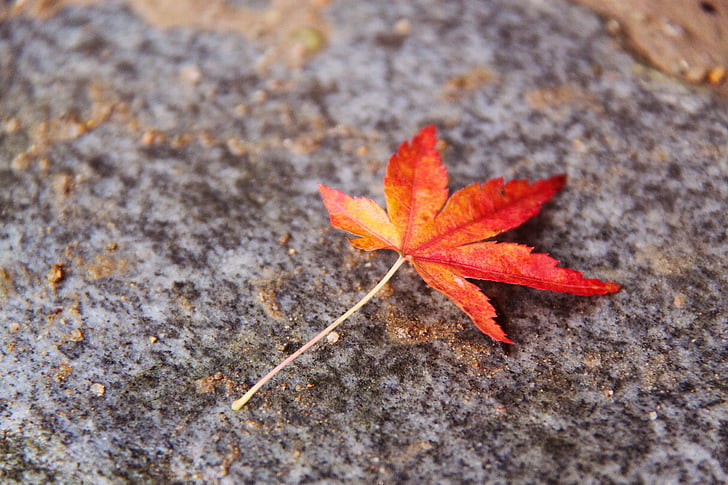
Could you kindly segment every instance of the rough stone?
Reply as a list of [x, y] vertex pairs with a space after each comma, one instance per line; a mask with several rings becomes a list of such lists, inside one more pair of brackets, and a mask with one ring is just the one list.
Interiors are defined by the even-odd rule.
[[[215, 24], [160, 26], [137, 14], [139, 3], [119, 1], [67, 2], [54, 12], [0, 10], [0, 248], [0, 480], [4, 483], [623, 483], [719, 483], [728, 481], [728, 298], [728, 108], [726, 100], [659, 75], [621, 50], [594, 13], [565, 1], [309, 1], [321, 15], [294, 36], [249, 36]], [[338, 330], [339, 340], [321, 344], [276, 378], [239, 413], [229, 404], [269, 369], [350, 306], [383, 275], [395, 256], [351, 250], [342, 233], [330, 229], [315, 183], [380, 200], [384, 165], [394, 148], [428, 122], [439, 126], [452, 188], [493, 177], [536, 178], [566, 172], [569, 184], [538, 216], [505, 237], [549, 253], [585, 274], [622, 283], [618, 294], [588, 298], [484, 283], [515, 346], [506, 348], [481, 335], [457, 308], [427, 287], [412, 271], [402, 269], [385, 292]], [[316, 37], [316, 51], [303, 52], [295, 39]]]

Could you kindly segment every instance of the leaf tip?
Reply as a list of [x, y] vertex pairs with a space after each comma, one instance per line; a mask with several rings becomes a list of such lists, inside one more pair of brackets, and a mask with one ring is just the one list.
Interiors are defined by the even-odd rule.
[[562, 173], [554, 176], [549, 179], [549, 180], [556, 189], [557, 190], [563, 187], [566, 183], [567, 179], [567, 175]]
[[515, 345], [515, 342], [514, 342], [507, 337], [506, 338], [505, 333], [502, 337], [498, 338], [493, 337], [494, 339], [498, 341], [506, 344], [510, 344]]
[[621, 289], [621, 285], [617, 283], [611, 282], [606, 282], [604, 287], [605, 291], [605, 293], [611, 293], [616, 292]]
[[425, 126], [420, 130], [420, 134], [426, 134], [429, 136], [436, 136], [437, 130], [436, 126], [434, 124], [430, 124]]

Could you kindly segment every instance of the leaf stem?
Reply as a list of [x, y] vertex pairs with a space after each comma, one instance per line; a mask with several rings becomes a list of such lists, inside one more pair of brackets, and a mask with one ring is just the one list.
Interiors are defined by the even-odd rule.
[[406, 260], [404, 256], [400, 255], [398, 259], [382, 279], [358, 302], [331, 324], [313, 338], [299, 349], [288, 357], [257, 382], [243, 397], [235, 401], [232, 405], [232, 409], [237, 411], [242, 408], [255, 393], [269, 380], [290, 363], [331, 332], [338, 326], [375, 296], [375, 295], [391, 278]]

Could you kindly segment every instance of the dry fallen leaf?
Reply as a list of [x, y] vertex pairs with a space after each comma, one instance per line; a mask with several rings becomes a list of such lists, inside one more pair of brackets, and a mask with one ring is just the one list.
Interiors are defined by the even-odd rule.
[[479, 329], [496, 340], [512, 343], [494, 319], [496, 314], [486, 295], [466, 279], [477, 279], [524, 285], [534, 288], [583, 295], [602, 294], [617, 291], [620, 286], [615, 283], [583, 278], [581, 272], [557, 266], [558, 261], [545, 254], [533, 253], [532, 248], [514, 243], [498, 243], [487, 239], [520, 225], [539, 212], [542, 204], [549, 200], [565, 183], [565, 175], [560, 175], [530, 183], [526, 180], [513, 180], [507, 183], [500, 178], [470, 185], [456, 192], [448, 200], [447, 173], [438, 152], [435, 126], [427, 126], [410, 142], [403, 143], [389, 161], [384, 182], [387, 211], [370, 199], [351, 196], [323, 185], [319, 187], [333, 226], [357, 235], [349, 241], [357, 248], [367, 250], [389, 249], [397, 252], [400, 256], [384, 278], [357, 304], [259, 381], [246, 395], [233, 404], [233, 410], [242, 407], [259, 388], [280, 370], [329, 333], [376, 294], [404, 262], [409, 261], [429, 286], [443, 293], [468, 314]]

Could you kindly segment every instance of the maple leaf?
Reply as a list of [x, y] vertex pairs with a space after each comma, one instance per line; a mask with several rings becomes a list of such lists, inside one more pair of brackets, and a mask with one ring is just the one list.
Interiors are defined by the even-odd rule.
[[580, 295], [593, 295], [617, 291], [621, 287], [615, 283], [583, 278], [581, 272], [557, 266], [558, 261], [546, 254], [532, 253], [533, 248], [517, 244], [489, 241], [494, 236], [520, 225], [540, 211], [542, 204], [549, 200], [565, 183], [565, 174], [530, 183], [526, 180], [513, 180], [505, 184], [501, 177], [470, 185], [456, 192], [448, 200], [447, 173], [437, 149], [436, 128], [428, 125], [409, 142], [403, 143], [389, 161], [384, 182], [387, 211], [370, 199], [350, 196], [338, 190], [319, 184], [319, 188], [332, 225], [358, 237], [348, 239], [354, 246], [367, 251], [389, 249], [399, 253], [399, 258], [378, 284], [354, 306], [261, 379], [241, 398], [233, 403], [233, 409], [239, 409], [274, 375], [334, 329], [373, 297], [406, 261], [410, 262], [428, 285], [444, 294], [465, 312], [482, 332], [499, 341], [512, 343], [495, 320], [496, 312], [486, 295], [466, 279], [488, 280]]
[[512, 343], [494, 319], [496, 314], [486, 295], [465, 278], [518, 284], [535, 288], [582, 295], [602, 294], [619, 290], [619, 284], [583, 278], [581, 272], [557, 266], [558, 261], [545, 254], [533, 253], [530, 247], [512, 243], [498, 243], [486, 240], [520, 225], [539, 212], [542, 204], [551, 198], [565, 183], [565, 174], [530, 183], [526, 180], [513, 180], [504, 184], [502, 177], [470, 185], [456, 192], [448, 200], [447, 173], [436, 147], [437, 142], [435, 126], [427, 126], [410, 142], [403, 143], [389, 161], [384, 182], [387, 212], [371, 199], [353, 197], [323, 185], [319, 187], [333, 226], [359, 236], [349, 240], [355, 247], [366, 250], [393, 249], [411, 263], [427, 284], [444, 294], [465, 312], [482, 332], [497, 340]]

